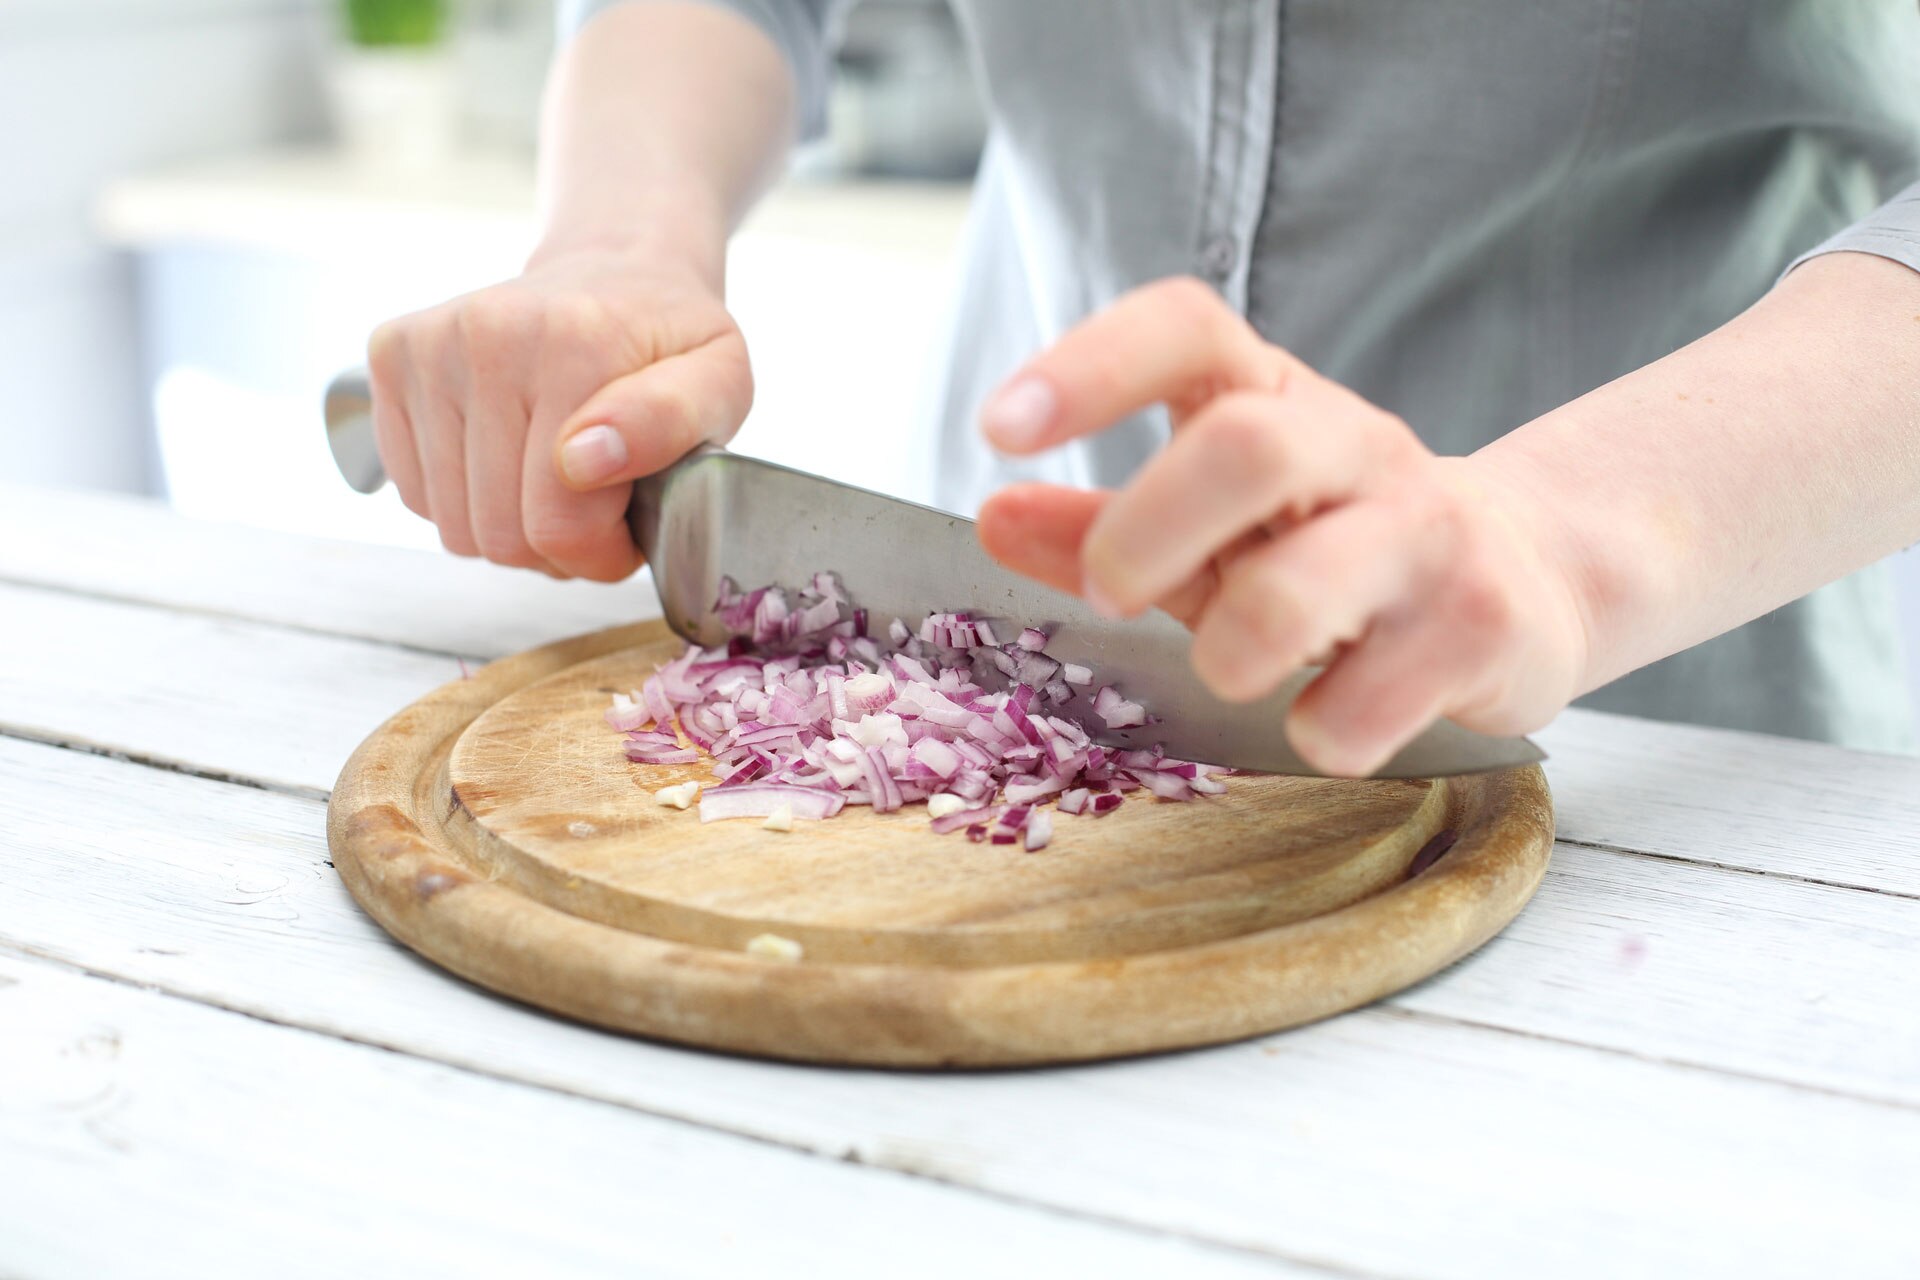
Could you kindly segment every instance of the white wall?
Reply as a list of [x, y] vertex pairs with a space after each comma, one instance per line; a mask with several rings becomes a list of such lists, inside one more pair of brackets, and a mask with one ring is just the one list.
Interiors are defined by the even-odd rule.
[[153, 487], [149, 409], [134, 317], [135, 297], [132, 264], [100, 244], [88, 226], [88, 209], [103, 182], [123, 171], [318, 133], [322, 119], [313, 58], [324, 10], [319, 0], [6, 0], [0, 4], [0, 407], [0, 475], [32, 482], [141, 490]]

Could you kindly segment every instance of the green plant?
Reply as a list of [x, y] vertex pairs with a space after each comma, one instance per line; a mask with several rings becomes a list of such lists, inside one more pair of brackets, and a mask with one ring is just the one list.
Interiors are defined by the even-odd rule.
[[343, 0], [349, 37], [356, 44], [364, 46], [427, 46], [437, 43], [442, 37], [446, 23], [446, 0]]

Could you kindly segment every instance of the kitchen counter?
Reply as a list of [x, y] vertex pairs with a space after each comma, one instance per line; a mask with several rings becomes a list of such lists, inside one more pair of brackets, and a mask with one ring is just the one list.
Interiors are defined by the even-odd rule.
[[452, 1274], [890, 1275], [1911, 1277], [1920, 1271], [1910, 1212], [1920, 1177], [1920, 762], [1795, 741], [1568, 712], [1544, 736], [1561, 837], [1540, 894], [1496, 941], [1438, 976], [1368, 1009], [1236, 1045], [1097, 1066], [949, 1075], [802, 1068], [726, 1057], [601, 1033], [493, 997], [417, 960], [360, 913], [327, 862], [324, 798], [348, 752], [381, 720], [472, 662], [654, 611], [646, 585], [567, 584], [434, 554], [198, 523], [136, 500], [0, 488], [0, 1089], [0, 1272], [10, 1276]]
[[[95, 223], [107, 241], [133, 250], [164, 244], [201, 244], [323, 257], [358, 255], [402, 257], [411, 252], [459, 249], [518, 264], [538, 230], [532, 158], [511, 152], [471, 150], [452, 155], [445, 163], [408, 172], [369, 168], [330, 148], [269, 151], [191, 164], [119, 179], [105, 187], [95, 207]], [[822, 178], [786, 180], [757, 205], [741, 230], [747, 234], [829, 242], [946, 261], [966, 214], [971, 184]]]

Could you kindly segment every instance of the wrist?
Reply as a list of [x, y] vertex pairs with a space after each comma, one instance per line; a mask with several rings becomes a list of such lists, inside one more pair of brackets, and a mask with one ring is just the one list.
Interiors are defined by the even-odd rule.
[[1637, 662], [1623, 660], [1614, 641], [1620, 634], [1627, 602], [1647, 593], [1625, 538], [1598, 537], [1578, 520], [1578, 494], [1563, 490], [1553, 472], [1533, 466], [1523, 450], [1501, 448], [1502, 441], [1460, 460], [1481, 500], [1496, 515], [1536, 570], [1542, 609], [1556, 615], [1576, 650], [1576, 671], [1571, 697], [1587, 693], [1635, 667]]
[[578, 254], [613, 255], [659, 267], [689, 271], [717, 295], [723, 292], [728, 221], [716, 202], [689, 190], [669, 198], [620, 207], [559, 207], [546, 218], [541, 237], [524, 266], [529, 271]]

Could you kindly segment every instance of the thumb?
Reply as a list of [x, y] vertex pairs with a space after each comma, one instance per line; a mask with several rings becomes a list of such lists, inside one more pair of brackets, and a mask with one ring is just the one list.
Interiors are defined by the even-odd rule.
[[555, 467], [564, 484], [579, 492], [632, 481], [663, 469], [702, 441], [721, 443], [732, 437], [743, 421], [752, 402], [752, 376], [743, 337], [734, 331], [689, 351], [665, 358], [602, 386], [563, 426], [556, 441]]

